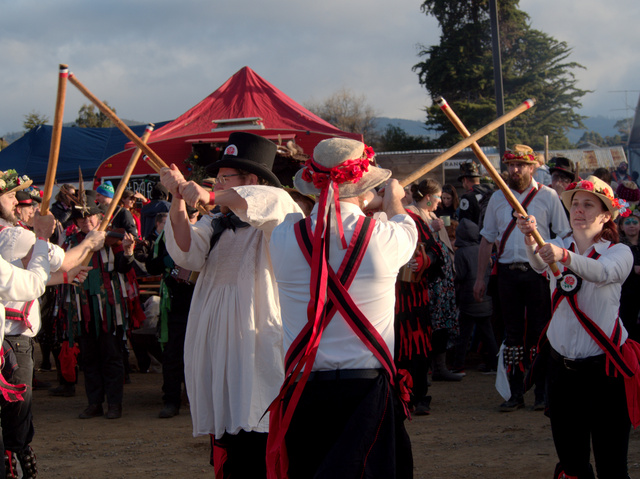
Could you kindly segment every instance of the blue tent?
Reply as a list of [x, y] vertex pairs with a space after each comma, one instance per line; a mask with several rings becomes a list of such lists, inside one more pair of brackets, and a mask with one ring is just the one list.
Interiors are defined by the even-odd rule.
[[[125, 149], [125, 144], [130, 141], [118, 128], [91, 128], [63, 127], [61, 137], [61, 143], [56, 177], [57, 183], [74, 182], [78, 180], [79, 166], [86, 181], [92, 179], [96, 170], [105, 159]], [[42, 125], [33, 129], [4, 149], [0, 151], [0, 170], [14, 169], [20, 174], [25, 174], [31, 178], [35, 184], [43, 184], [46, 178], [53, 126]], [[140, 137], [144, 132], [145, 124], [130, 127], [133, 132]], [[156, 123], [154, 127], [159, 128], [168, 122]]]

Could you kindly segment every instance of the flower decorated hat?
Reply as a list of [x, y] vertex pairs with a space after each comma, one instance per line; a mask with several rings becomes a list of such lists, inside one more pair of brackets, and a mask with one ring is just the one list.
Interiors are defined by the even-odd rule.
[[304, 168], [298, 171], [294, 179], [294, 187], [304, 195], [320, 195], [322, 189], [331, 182], [337, 186], [340, 197], [345, 198], [357, 197], [386, 181], [391, 175], [391, 171], [374, 166], [373, 162], [374, 152], [372, 148], [359, 141], [345, 138], [332, 138], [321, 141], [314, 150], [313, 158], [307, 161]]
[[570, 209], [573, 196], [577, 191], [585, 191], [593, 194], [599, 198], [604, 204], [615, 220], [619, 213], [622, 217], [630, 216], [631, 211], [627, 202], [614, 197], [612, 187], [597, 177], [592, 175], [587, 178], [588, 179], [572, 183], [566, 189], [561, 196], [563, 203], [569, 211]]
[[507, 150], [502, 158], [502, 163], [517, 162], [522, 162], [530, 164], [538, 165], [538, 162], [532, 148], [526, 145], [518, 144], [514, 146], [512, 150]]
[[9, 169], [4, 172], [0, 171], [0, 195], [2, 195], [23, 190], [27, 188], [32, 185], [32, 181], [27, 175], [19, 176], [15, 169]]

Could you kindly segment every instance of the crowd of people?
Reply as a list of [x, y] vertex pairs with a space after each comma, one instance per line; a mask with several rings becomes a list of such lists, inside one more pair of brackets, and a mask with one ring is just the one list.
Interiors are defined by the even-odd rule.
[[[640, 344], [640, 294], [640, 189], [623, 164], [614, 171], [597, 171], [583, 180], [571, 159], [557, 156], [546, 163], [526, 145], [516, 145], [502, 156], [509, 195], [484, 178], [477, 162], [462, 163], [457, 186], [428, 178], [404, 188], [376, 163], [374, 151], [359, 141], [337, 138], [322, 141], [293, 179], [293, 188], [284, 188], [273, 170], [277, 147], [272, 141], [251, 133], [233, 132], [219, 160], [206, 167], [207, 181], [192, 182], [174, 165], [162, 169], [149, 198], [128, 189], [119, 198], [110, 180], [91, 190], [69, 184], [61, 185], [48, 214], [40, 215], [41, 192], [15, 171], [0, 172], [0, 295], [3, 344], [0, 410], [5, 459], [0, 478], [17, 478], [18, 463], [25, 479], [38, 477], [33, 449], [32, 388], [41, 387], [34, 375], [34, 346], [40, 344], [43, 370], [56, 369], [59, 384], [49, 387], [51, 396], [74, 396], [81, 371], [88, 406], [77, 417], [121, 419], [125, 384], [131, 380], [130, 348], [140, 374], [149, 372], [154, 361], [162, 364], [162, 407], [157, 416], [166, 420], [181, 413], [183, 388], [188, 395], [194, 435], [211, 437], [210, 459], [216, 478], [414, 477], [411, 444], [403, 422], [412, 415], [431, 415], [430, 381], [465, 381], [469, 367], [496, 376], [496, 388], [504, 400], [497, 409], [508, 414], [524, 408], [524, 392], [534, 388], [533, 409], [549, 416], [558, 459], [554, 478], [626, 478], [630, 426], [640, 425]], [[148, 276], [159, 278], [158, 293], [145, 298], [138, 283]], [[119, 202], [105, 232], [103, 217], [114, 200]], [[515, 215], [511, 195], [525, 208], [527, 216]], [[597, 472], [589, 466], [592, 447]]]

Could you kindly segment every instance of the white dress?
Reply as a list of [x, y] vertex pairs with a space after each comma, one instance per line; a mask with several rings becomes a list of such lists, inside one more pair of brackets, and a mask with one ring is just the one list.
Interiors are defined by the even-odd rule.
[[249, 203], [246, 211], [234, 211], [242, 220], [251, 223], [250, 227], [224, 231], [215, 247], [209, 252], [212, 229], [210, 215], [191, 227], [191, 245], [188, 253], [181, 251], [175, 242], [172, 226], [168, 221], [165, 231], [168, 253], [177, 264], [189, 270], [200, 271], [190, 309], [185, 341], [185, 380], [190, 403], [194, 436], [213, 434], [219, 439], [224, 433], [236, 434], [241, 430], [268, 433], [268, 416], [262, 417], [270, 403], [277, 395], [284, 379], [282, 330], [277, 289], [271, 266], [268, 244], [271, 231], [290, 213], [301, 212], [285, 190], [264, 186], [246, 186], [233, 188]]

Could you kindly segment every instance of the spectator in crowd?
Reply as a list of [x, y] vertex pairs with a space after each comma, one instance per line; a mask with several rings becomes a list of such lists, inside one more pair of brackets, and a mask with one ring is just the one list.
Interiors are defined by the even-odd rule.
[[576, 171], [574, 162], [567, 158], [560, 156], [551, 158], [549, 162], [549, 170], [551, 174], [551, 182], [550, 186], [560, 195], [572, 182], [576, 181]]
[[611, 185], [611, 173], [608, 168], [600, 167], [593, 171], [592, 175], [597, 177], [603, 181], [607, 184]]
[[[454, 262], [456, 275], [455, 279], [457, 304], [460, 311], [460, 335], [457, 340], [454, 352], [453, 370], [459, 372], [465, 370], [465, 361], [474, 329], [477, 342], [482, 346], [484, 361], [478, 368], [483, 372], [488, 372], [497, 370], [497, 356], [498, 350], [492, 326], [492, 298], [486, 294], [479, 302], [474, 299], [473, 290], [477, 274], [477, 261], [480, 242], [480, 231], [478, 225], [464, 217], [457, 227], [455, 244], [456, 248]], [[489, 282], [489, 270], [487, 268], [484, 281]]]
[[633, 268], [622, 285], [622, 290], [620, 300], [620, 317], [631, 338], [640, 342], [640, 326], [638, 323], [640, 312], [640, 245], [639, 241], [640, 225], [640, 210], [634, 209], [632, 214], [626, 217], [620, 217], [619, 220], [621, 242], [629, 247], [633, 255]]
[[155, 223], [156, 214], [163, 212], [164, 213], [168, 213], [170, 208], [169, 193], [167, 189], [160, 183], [156, 183], [151, 190], [150, 201], [142, 206], [140, 215], [141, 223], [141, 235], [144, 239], [153, 231]]
[[544, 154], [537, 154], [536, 158], [538, 165], [534, 172], [533, 176], [536, 181], [541, 184], [548, 186], [550, 186], [552, 181], [551, 174], [545, 158]]
[[460, 203], [456, 189], [451, 184], [445, 184], [442, 188], [442, 200], [435, 212], [436, 216], [440, 218], [444, 216], [449, 216], [449, 220], [458, 220], [458, 208]]
[[437, 381], [460, 381], [464, 376], [450, 372], [446, 364], [446, 352], [454, 342], [459, 333], [459, 316], [455, 298], [453, 255], [453, 248], [442, 220], [436, 217], [434, 213], [441, 201], [442, 189], [440, 183], [433, 179], [429, 178], [413, 187], [413, 198], [419, 215], [429, 227], [437, 245], [441, 252], [440, 256], [441, 260], [438, 270], [429, 273], [429, 306], [431, 322], [433, 330], [432, 339], [432, 380]]
[[459, 220], [467, 218], [482, 227], [487, 204], [494, 190], [490, 184], [481, 183], [481, 177], [477, 163], [470, 161], [461, 164], [458, 179], [462, 184], [465, 191], [460, 200], [458, 215]]
[[51, 205], [50, 210], [54, 216], [61, 224], [63, 229], [66, 230], [69, 226], [73, 224], [73, 220], [71, 218], [72, 209], [76, 201], [76, 190], [73, 185], [64, 183], [60, 188], [55, 197], [55, 202]]
[[630, 174], [628, 167], [630, 167], [626, 161], [621, 161], [618, 165], [615, 170], [611, 172], [611, 185], [614, 190], [614, 192], [618, 185], [624, 181], [634, 181]]

